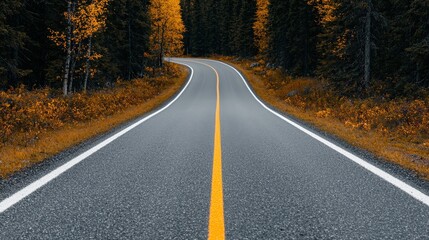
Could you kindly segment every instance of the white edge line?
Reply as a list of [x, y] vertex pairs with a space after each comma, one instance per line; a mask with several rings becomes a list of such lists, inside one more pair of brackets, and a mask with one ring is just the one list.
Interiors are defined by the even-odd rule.
[[220, 63], [234, 70], [241, 78], [249, 91], [256, 100], [267, 110], [281, 119], [315, 139], [332, 149], [346, 157], [379, 177], [395, 186], [404, 192], [421, 202], [427, 206], [429, 206], [429, 196], [399, 179], [369, 163], [361, 158], [344, 149], [329, 141], [310, 131], [293, 121], [278, 113], [265, 105], [254, 93], [243, 76], [238, 70], [226, 63], [219, 61], [211, 60], [207, 60]]
[[115, 140], [136, 127], [163, 111], [173, 104], [183, 93], [191, 82], [194, 75], [194, 69], [190, 66], [186, 64], [182, 63], [177, 63], [188, 67], [191, 71], [188, 82], [178, 95], [170, 102], [165, 106], [157, 111], [142, 119], [112, 136], [88, 150], [64, 164], [37, 180], [5, 199], [0, 202], [0, 213], [2, 213], [17, 203], [31, 194], [74, 166]]

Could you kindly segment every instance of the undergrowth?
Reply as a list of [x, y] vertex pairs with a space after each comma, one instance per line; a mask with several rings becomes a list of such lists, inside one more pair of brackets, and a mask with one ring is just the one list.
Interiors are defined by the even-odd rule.
[[278, 69], [270, 68], [262, 61], [257, 62], [249, 60], [226, 58], [219, 58], [232, 63], [242, 70], [257, 93], [267, 102], [283, 111], [288, 112], [344, 139], [352, 144], [366, 149], [379, 156], [397, 163], [407, 168], [417, 171], [424, 177], [429, 178], [429, 94], [418, 94], [423, 97], [393, 98], [380, 87], [374, 87], [373, 94], [369, 97], [345, 96], [333, 88], [327, 80], [312, 78], [298, 78], [289, 76]]
[[[374, 97], [360, 98], [344, 96], [332, 89], [327, 82], [313, 78], [295, 78], [284, 75], [279, 69], [266, 69], [261, 62], [257, 67], [251, 68], [254, 73], [266, 79], [264, 83], [267, 90], [277, 98], [304, 111], [311, 111], [315, 112], [315, 117], [322, 118], [331, 117], [339, 120], [349, 127], [367, 131], [376, 131], [391, 136], [400, 137], [404, 137], [411, 142], [423, 144], [429, 147], [429, 94], [426, 98], [416, 99], [412, 99], [400, 98], [392, 99], [379, 93]], [[250, 67], [249, 61], [246, 65]]]
[[[75, 93], [66, 97], [59, 95], [58, 91], [48, 88], [39, 90], [29, 91], [24, 86], [6, 91], [0, 91], [0, 177], [3, 177], [33, 163], [41, 160], [40, 153], [45, 151], [55, 153], [67, 147], [71, 144], [75, 144], [90, 136], [84, 133], [73, 133], [73, 128], [85, 126], [91, 123], [93, 128], [105, 128], [110, 127], [102, 122], [116, 124], [116, 120], [110, 119], [135, 106], [145, 104], [176, 84], [179, 78], [185, 78], [183, 67], [167, 63], [164, 69], [151, 72], [155, 75], [129, 81], [118, 80], [112, 88], [85, 93]], [[42, 150], [32, 153], [37, 145], [46, 146], [45, 142], [53, 138], [57, 139], [58, 144], [63, 146], [56, 147], [48, 146], [53, 149]], [[142, 113], [141, 109], [125, 114], [130, 116], [115, 117], [125, 120]], [[76, 139], [70, 140], [68, 135], [76, 135]], [[150, 106], [162, 103], [160, 102], [149, 104]], [[55, 136], [59, 131], [63, 136]], [[144, 111], [150, 110], [148, 106]], [[95, 134], [101, 132], [97, 130]]]

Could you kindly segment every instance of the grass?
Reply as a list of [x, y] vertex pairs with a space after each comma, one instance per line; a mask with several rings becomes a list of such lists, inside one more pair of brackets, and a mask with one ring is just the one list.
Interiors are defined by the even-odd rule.
[[309, 78], [294, 78], [286, 76], [277, 70], [264, 69], [262, 62], [259, 66], [250, 67], [252, 62], [248, 60], [235, 60], [231, 58], [219, 58], [230, 63], [242, 72], [258, 96], [266, 102], [279, 110], [287, 113], [337, 137], [344, 140], [350, 144], [369, 151], [379, 157], [413, 171], [419, 174], [422, 178], [429, 179], [429, 99], [410, 100], [404, 99], [382, 100], [374, 98], [364, 99], [354, 99], [341, 96], [332, 91], [320, 80]]
[[27, 91], [22, 88], [7, 92], [0, 92], [0, 136], [2, 140], [0, 151], [0, 178], [6, 178], [14, 173], [44, 160], [97, 135], [104, 133], [120, 124], [136, 118], [154, 109], [167, 100], [180, 90], [186, 79], [188, 72], [183, 66], [169, 65], [168, 70], [156, 77], [133, 80], [132, 82], [118, 82], [113, 89], [94, 92], [90, 94], [74, 94], [70, 97], [66, 98], [59, 96], [51, 96], [50, 89], [35, 91]]

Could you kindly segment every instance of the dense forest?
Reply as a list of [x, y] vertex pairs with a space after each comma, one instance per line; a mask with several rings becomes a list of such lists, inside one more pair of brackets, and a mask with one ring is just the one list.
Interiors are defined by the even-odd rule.
[[42, 0], [1, 0], [0, 5], [0, 88], [4, 90], [24, 84], [29, 89], [48, 87], [62, 90], [65, 95], [72, 92], [108, 86], [117, 79], [130, 79], [142, 76], [162, 65], [162, 59], [165, 54], [178, 55], [206, 56], [215, 54], [260, 59], [269, 67], [278, 67], [291, 76], [315, 76], [328, 79], [332, 87], [340, 89], [344, 94], [366, 94], [376, 87], [384, 89], [392, 97], [414, 94], [429, 86], [429, 1], [425, 0], [247, 0], [180, 0], [160, 0], [70, 0], [64, 1]]
[[90, 87], [95, 88], [106, 87], [118, 79], [130, 79], [143, 76], [154, 67], [158, 67], [163, 54], [182, 54], [182, 35], [184, 28], [181, 18], [179, 0], [70, 0], [64, 1], [42, 0], [1, 0], [0, 5], [0, 88], [6, 89], [24, 84], [30, 89], [48, 87], [63, 90], [64, 95], [77, 91], [85, 91]]
[[215, 54], [245, 57], [260, 56], [269, 66], [282, 68], [286, 74], [297, 76], [317, 76], [330, 81], [332, 86], [339, 89], [345, 94], [365, 95], [375, 88], [382, 88], [392, 97], [416, 94], [416, 89], [429, 88], [429, 1], [421, 0], [287, 0], [182, 0], [183, 17], [187, 30], [185, 34], [185, 51], [190, 54], [200, 56]]

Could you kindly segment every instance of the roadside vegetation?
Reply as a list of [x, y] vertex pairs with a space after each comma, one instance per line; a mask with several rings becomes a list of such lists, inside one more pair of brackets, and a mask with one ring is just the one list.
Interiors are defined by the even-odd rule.
[[129, 81], [117, 81], [112, 88], [84, 93], [76, 93], [66, 98], [63, 97], [61, 91], [48, 88], [32, 91], [28, 91], [24, 86], [17, 88], [12, 88], [7, 91], [0, 91], [0, 178], [3, 178], [17, 171], [41, 161], [98, 134], [105, 132], [121, 123], [131, 120], [153, 109], [174, 95], [183, 85], [187, 76], [186, 69], [173, 64], [165, 63], [163, 69], [156, 69], [156, 76], [142, 78]]
[[[43, 152], [56, 152], [41, 149], [31, 152], [29, 147], [39, 143], [46, 132], [69, 128], [84, 123], [109, 119], [120, 109], [137, 106], [149, 99], [157, 99], [155, 94], [175, 89], [178, 85], [157, 79], [179, 75], [164, 69], [164, 56], [210, 56], [214, 55], [231, 56], [228, 60], [241, 59], [236, 62], [248, 76], [258, 94], [269, 103], [312, 123], [378, 155], [428, 176], [429, 154], [428, 143], [429, 67], [429, 6], [426, 0], [209, 0], [106, 0], [28, 1], [5, 0], [0, 3], [0, 94], [1, 120], [0, 139], [2, 146], [0, 158], [0, 175], [4, 176], [41, 158]], [[69, 137], [63, 137], [60, 141], [68, 141]]]
[[183, 0], [182, 4], [184, 21], [186, 28], [184, 38], [186, 53], [199, 56], [230, 56], [226, 60], [234, 63], [243, 70], [257, 93], [268, 103], [283, 111], [287, 112], [343, 139], [354, 145], [368, 150], [379, 156], [413, 170], [429, 179], [429, 142], [428, 133], [429, 119], [429, 26], [427, 20], [429, 9], [427, 0], [268, 0], [252, 0], [248, 1], [234, 0]]
[[[414, 171], [424, 178], [429, 179], [429, 92], [426, 98], [399, 98], [391, 99], [382, 92], [372, 97], [362, 98], [356, 98], [340, 94], [331, 88], [328, 82], [313, 78], [305, 77], [298, 78], [285, 75], [280, 69], [265, 69], [263, 62], [257, 63], [250, 60], [239, 60], [232, 58], [219, 57], [218, 59], [231, 63], [241, 71], [246, 77], [255, 91], [263, 100], [281, 111], [288, 113], [340, 138], [353, 145], [369, 151], [378, 156]], [[377, 88], [372, 91], [381, 91]]]
[[178, 91], [183, 84], [186, 77], [186, 68], [163, 62], [165, 56], [182, 54], [184, 26], [182, 20], [179, 0], [85, 0], [47, 1], [31, 0], [27, 1], [5, 0], [0, 3], [0, 178], [4, 178], [24, 168], [39, 162], [83, 141], [98, 134], [105, 132], [117, 125], [137, 117], [157, 107]]

